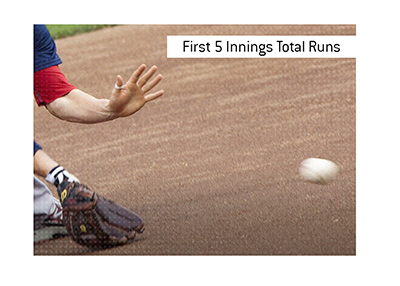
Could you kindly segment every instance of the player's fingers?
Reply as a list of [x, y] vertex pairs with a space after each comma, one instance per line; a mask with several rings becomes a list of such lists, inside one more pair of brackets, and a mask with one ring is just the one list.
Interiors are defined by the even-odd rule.
[[136, 84], [140, 76], [146, 68], [147, 67], [143, 64], [141, 65], [140, 65], [132, 75], [127, 84]]
[[164, 90], [161, 90], [156, 92], [145, 96], [145, 101], [148, 102], [153, 100], [163, 95], [164, 94]]
[[163, 77], [160, 73], [158, 76], [146, 84], [143, 89], [144, 93], [146, 93], [156, 86], [162, 79]]
[[156, 66], [152, 66], [149, 71], [146, 72], [143, 76], [137, 83], [139, 87], [143, 87], [147, 82], [155, 73], [157, 71], [157, 67]]

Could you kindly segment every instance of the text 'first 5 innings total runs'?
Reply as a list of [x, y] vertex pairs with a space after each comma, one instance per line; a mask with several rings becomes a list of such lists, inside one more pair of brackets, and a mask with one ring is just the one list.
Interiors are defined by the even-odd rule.
[[195, 43], [191, 40], [183, 41], [183, 52], [194, 53], [209, 53], [214, 52], [221, 53], [219, 52], [236, 53], [258, 53], [261, 57], [277, 49], [278, 52], [290, 52], [294, 53], [315, 52], [326, 52], [335, 53], [340, 52], [340, 44], [336, 43], [319, 43], [314, 40], [306, 41], [302, 41], [298, 43], [291, 42], [287, 43], [281, 40], [277, 40], [275, 45], [271, 43], [251, 43], [249, 40], [245, 43], [232, 43], [228, 41], [216, 40], [212, 45], [211, 42], [199, 43]]

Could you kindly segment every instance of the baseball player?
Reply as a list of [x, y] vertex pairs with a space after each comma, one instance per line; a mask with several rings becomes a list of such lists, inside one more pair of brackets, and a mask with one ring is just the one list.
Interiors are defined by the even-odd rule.
[[[161, 73], [153, 78], [158, 69], [155, 65], [146, 72], [145, 64], [140, 65], [125, 84], [122, 77], [118, 75], [113, 89], [109, 99], [99, 99], [77, 88], [69, 83], [58, 67], [62, 62], [57, 53], [55, 43], [45, 25], [34, 25], [34, 96], [38, 106], [44, 106], [53, 115], [63, 120], [82, 123], [98, 123], [132, 115], [140, 109], [147, 103], [163, 95], [165, 91], [161, 90], [149, 93], [162, 79]], [[62, 210], [59, 200], [55, 198], [45, 184], [38, 179], [39, 175], [57, 187], [63, 182], [80, 182], [77, 178], [68, 172], [54, 160], [47, 155], [39, 144], [34, 141], [34, 211], [35, 225], [63, 225]]]

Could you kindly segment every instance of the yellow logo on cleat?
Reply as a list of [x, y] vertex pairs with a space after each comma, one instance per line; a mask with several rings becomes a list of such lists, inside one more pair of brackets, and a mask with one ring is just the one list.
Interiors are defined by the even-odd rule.
[[61, 202], [62, 204], [67, 195], [67, 191], [65, 188], [64, 190], [61, 194]]
[[82, 232], [86, 233], [86, 229], [85, 225], [82, 224], [80, 227], [81, 232]]

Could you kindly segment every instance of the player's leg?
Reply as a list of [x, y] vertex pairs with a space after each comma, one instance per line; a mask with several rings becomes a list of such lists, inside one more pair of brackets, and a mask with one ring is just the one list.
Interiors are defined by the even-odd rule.
[[45, 225], [62, 225], [62, 209], [60, 204], [58, 200], [53, 196], [51, 192], [46, 185], [34, 176], [34, 210], [35, 228], [39, 228]]

